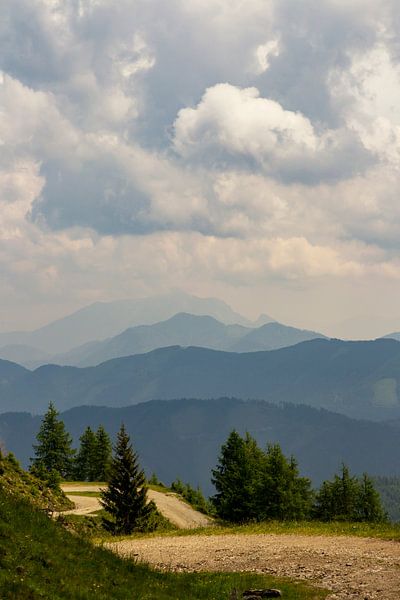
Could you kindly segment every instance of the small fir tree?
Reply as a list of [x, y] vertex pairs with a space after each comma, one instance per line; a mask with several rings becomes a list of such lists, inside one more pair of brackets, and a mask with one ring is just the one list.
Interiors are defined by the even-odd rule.
[[135, 529], [144, 527], [152, 511], [152, 506], [147, 504], [147, 491], [145, 475], [138, 462], [138, 457], [132, 446], [124, 425], [121, 426], [117, 439], [114, 456], [111, 464], [108, 489], [103, 490], [101, 494], [101, 503], [111, 518], [103, 518], [103, 526], [113, 534], [129, 534]]
[[31, 460], [31, 471], [42, 479], [55, 481], [59, 478], [68, 478], [72, 473], [74, 452], [71, 447], [72, 439], [68, 432], [66, 431], [64, 423], [58, 417], [58, 413], [51, 401], [47, 411], [44, 416], [37, 436], [38, 444], [34, 445], [35, 456]]

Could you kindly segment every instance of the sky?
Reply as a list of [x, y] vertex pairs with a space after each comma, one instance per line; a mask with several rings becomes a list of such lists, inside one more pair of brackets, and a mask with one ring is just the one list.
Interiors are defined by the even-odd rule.
[[394, 0], [192, 0], [2, 0], [0, 11], [0, 331], [33, 328], [97, 300], [141, 297], [178, 289], [200, 296], [217, 296], [252, 319], [262, 311], [292, 325], [316, 328], [331, 335], [375, 336], [400, 327], [400, 4]]

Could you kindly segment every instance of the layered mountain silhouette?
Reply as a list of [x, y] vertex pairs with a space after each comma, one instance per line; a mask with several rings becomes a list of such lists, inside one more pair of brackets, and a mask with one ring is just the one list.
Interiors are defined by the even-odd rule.
[[288, 402], [320, 407], [354, 417], [381, 420], [400, 417], [400, 408], [398, 391], [400, 380], [400, 342], [388, 339], [362, 342], [316, 339], [278, 350], [249, 353], [224, 352], [194, 347], [185, 348], [173, 347], [158, 349], [148, 353], [110, 360], [95, 367], [79, 368], [50, 365], [41, 367], [32, 372], [11, 363], [0, 362], [4, 375], [0, 381], [0, 408], [2, 412], [13, 410], [43, 411], [51, 400], [62, 410], [84, 404], [93, 404], [118, 407], [155, 399], [233, 397], [263, 399], [276, 403]]
[[67, 352], [73, 348], [91, 341], [104, 339], [118, 334], [130, 327], [145, 324], [152, 324], [169, 318], [180, 311], [198, 315], [210, 315], [224, 323], [236, 323], [244, 325], [251, 325], [249, 321], [239, 314], [235, 312], [223, 301], [213, 298], [201, 298], [178, 291], [167, 294], [139, 299], [114, 301], [106, 303], [102, 302], [97, 302], [79, 310], [68, 316], [53, 322], [32, 332], [20, 332], [0, 333], [0, 348], [11, 345], [31, 346], [49, 354]]
[[[149, 475], [154, 471], [167, 485], [177, 477], [194, 485], [200, 484], [206, 493], [211, 493], [211, 469], [216, 465], [221, 445], [226, 439], [230, 431], [235, 428], [242, 434], [249, 430], [263, 448], [268, 443], [279, 442], [287, 455], [293, 454], [298, 459], [301, 472], [311, 478], [316, 485], [338, 470], [343, 460], [353, 472], [359, 474], [366, 471], [373, 475], [400, 475], [400, 437], [397, 430], [386, 424], [358, 421], [336, 414], [299, 405], [275, 405], [260, 401], [243, 401], [225, 398], [217, 400], [190, 400], [153, 401], [125, 408], [89, 407], [77, 407], [60, 415], [73, 437], [76, 445], [87, 424], [96, 429], [100, 424], [104, 424], [113, 438], [123, 421], [140, 456], [140, 460]], [[32, 454], [32, 444], [39, 429], [41, 418], [25, 413], [10, 413], [0, 415], [0, 438], [8, 450], [13, 451], [26, 467]]]
[[[242, 352], [276, 349], [323, 336], [316, 332], [297, 329], [274, 322], [265, 324], [255, 329], [235, 324], [226, 325], [209, 316], [200, 316], [184, 313], [180, 313], [167, 320], [153, 325], [144, 325], [128, 329], [117, 336], [100, 342], [91, 342], [62, 355], [52, 357], [51, 362], [62, 365], [79, 366], [94, 366], [113, 358], [148, 352], [158, 348], [176, 345], [185, 347], [196, 346], [219, 350]], [[25, 365], [30, 366], [29, 362]]]

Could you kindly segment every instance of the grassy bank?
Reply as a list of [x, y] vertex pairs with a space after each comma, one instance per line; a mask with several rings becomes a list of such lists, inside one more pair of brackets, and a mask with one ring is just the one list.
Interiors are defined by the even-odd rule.
[[[212, 527], [187, 530], [178, 529], [168, 533], [168, 535], [180, 536], [195, 535], [202, 535], [207, 536], [229, 534], [293, 534], [315, 536], [347, 536], [368, 537], [386, 540], [400, 541], [400, 525], [387, 523], [371, 523], [321, 522], [315, 521], [293, 522], [271, 521], [261, 523], [240, 525], [217, 524]], [[138, 537], [164, 535], [163, 531], [147, 534], [134, 534]]]
[[325, 598], [327, 593], [304, 586], [254, 574], [217, 574], [159, 573], [144, 565], [135, 564], [132, 560], [124, 560], [104, 549], [94, 546], [88, 541], [70, 533], [27, 502], [0, 491], [0, 597], [4, 600], [41, 600], [45, 599], [98, 600], [124, 600], [131, 598], [137, 600], [228, 600], [233, 588], [240, 590], [250, 587], [278, 587], [283, 590], [285, 598], [293, 600], [316, 600]]

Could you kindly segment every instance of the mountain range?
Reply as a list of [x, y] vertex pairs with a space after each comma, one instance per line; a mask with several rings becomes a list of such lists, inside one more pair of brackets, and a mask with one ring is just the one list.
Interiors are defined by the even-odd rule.
[[285, 402], [321, 407], [353, 417], [380, 420], [400, 418], [399, 388], [400, 380], [400, 343], [390, 339], [361, 342], [346, 342], [339, 340], [315, 339], [278, 350], [248, 353], [225, 352], [195, 347], [184, 348], [176, 347], [161, 348], [148, 353], [110, 360], [95, 367], [80, 368], [49, 365], [30, 371], [12, 363], [0, 360], [0, 408], [2, 412], [13, 410], [26, 410], [37, 413], [44, 411], [50, 401], [54, 401], [61, 411], [84, 404], [120, 407], [154, 399], [231, 397], [261, 399], [276, 403]]
[[[66, 352], [78, 346], [94, 340], [101, 340], [118, 334], [129, 327], [146, 324], [152, 324], [169, 318], [179, 312], [186, 312], [197, 315], [210, 315], [222, 322], [250, 326], [250, 321], [234, 311], [224, 302], [215, 298], [201, 298], [178, 291], [167, 294], [138, 299], [133, 299], [110, 302], [97, 302], [33, 331], [27, 331], [0, 333], [0, 348], [7, 346], [26, 346], [35, 348], [47, 354], [54, 354]], [[274, 319], [262, 314], [255, 325], [258, 326]]]
[[[212, 468], [216, 465], [221, 445], [226, 439], [230, 431], [235, 428], [242, 434], [247, 431], [254, 436], [263, 448], [268, 443], [280, 443], [286, 455], [293, 454], [299, 462], [300, 470], [317, 484], [334, 474], [343, 460], [354, 473], [360, 474], [366, 470], [372, 475], [400, 475], [400, 438], [396, 429], [387, 424], [353, 420], [337, 414], [300, 405], [276, 405], [261, 401], [245, 401], [229, 398], [216, 400], [190, 400], [153, 401], [125, 408], [92, 407], [77, 407], [61, 414], [67, 429], [73, 436], [75, 445], [88, 424], [95, 429], [102, 423], [113, 438], [123, 421], [140, 456], [140, 461], [149, 476], [154, 471], [161, 480], [168, 484], [177, 477], [195, 486], [199, 484], [207, 494], [212, 492], [210, 477]], [[27, 466], [32, 455], [32, 447], [42, 418], [25, 413], [8, 413], [0, 415], [0, 438], [7, 449], [11, 451]]]
[[[200, 316], [184, 313], [180, 313], [167, 320], [151, 325], [143, 325], [127, 329], [117, 336], [101, 341], [90, 342], [61, 355], [56, 355], [50, 358], [35, 360], [31, 359], [15, 361], [30, 368], [50, 363], [73, 366], [94, 366], [113, 358], [145, 353], [158, 348], [176, 345], [185, 347], [196, 346], [219, 350], [238, 352], [244, 352], [275, 349], [295, 344], [299, 342], [324, 336], [316, 332], [298, 329], [275, 322], [266, 323], [256, 328], [251, 328], [235, 324], [225, 324], [209, 316]], [[5, 357], [9, 360], [13, 360], [15, 355]]]

